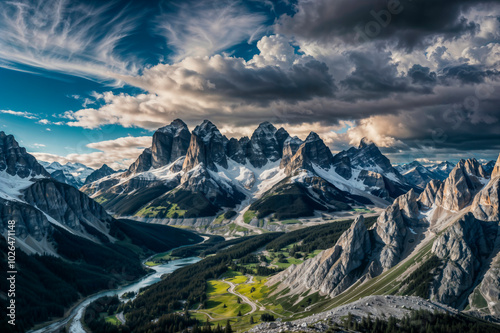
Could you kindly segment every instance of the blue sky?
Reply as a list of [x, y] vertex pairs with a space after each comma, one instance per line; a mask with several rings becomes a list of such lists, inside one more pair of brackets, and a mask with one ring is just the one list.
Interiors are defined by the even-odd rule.
[[153, 131], [179, 117], [192, 128], [204, 119], [211, 119], [226, 136], [250, 135], [259, 123], [266, 120], [304, 138], [312, 130], [320, 134], [334, 151], [342, 150], [366, 137], [381, 147], [394, 162], [456, 159], [473, 156], [482, 159], [495, 159], [500, 151], [499, 123], [500, 7], [498, 1], [402, 1], [389, 9], [386, 1], [362, 0], [355, 3], [347, 0], [151, 1], [82, 2], [57, 0], [1, 1], [0, 8], [0, 129], [14, 136], [40, 160], [83, 163], [97, 168], [104, 162], [123, 169], [150, 143]]

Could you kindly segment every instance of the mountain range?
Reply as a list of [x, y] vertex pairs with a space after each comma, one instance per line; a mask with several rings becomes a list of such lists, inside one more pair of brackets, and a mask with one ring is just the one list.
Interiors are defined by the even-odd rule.
[[[478, 315], [500, 315], [500, 235], [499, 228], [500, 162], [480, 164], [476, 159], [460, 160], [456, 165], [446, 162], [430, 166], [415, 162], [394, 167], [373, 143], [361, 139], [360, 145], [334, 155], [314, 131], [303, 141], [266, 122], [260, 125], [250, 138], [228, 139], [209, 121], [205, 121], [190, 132], [184, 122], [176, 120], [155, 132], [151, 144], [126, 171], [116, 172], [105, 165], [89, 174], [80, 190], [57, 179], [53, 173], [65, 168], [54, 163], [48, 170], [16, 142], [13, 136], [0, 131], [0, 232], [6, 236], [9, 220], [16, 220], [16, 245], [24, 253], [42, 255], [38, 257], [21, 257], [25, 275], [39, 275], [41, 271], [31, 272], [29, 267], [34, 265], [45, 272], [51, 272], [50, 278], [67, 283], [72, 296], [53, 309], [51, 315], [61, 315], [62, 309], [74, 299], [78, 289], [83, 295], [105, 286], [96, 283], [94, 288], [83, 287], [88, 282], [116, 273], [117, 267], [121, 267], [120, 279], [137, 277], [145, 273], [138, 260], [146, 254], [200, 241], [201, 237], [185, 230], [152, 224], [117, 219], [112, 215], [156, 218], [156, 222], [211, 217], [208, 223], [217, 224], [220, 216], [258, 233], [266, 226], [283, 220], [317, 216], [325, 213], [364, 212], [376, 209], [380, 214], [373, 225], [367, 225], [361, 213], [332, 247], [298, 265], [293, 265], [268, 280], [276, 299], [318, 293], [331, 299], [335, 306], [353, 302], [367, 295], [416, 295]], [[76, 282], [56, 268], [65, 266], [84, 280]], [[87, 168], [75, 164], [66, 166], [66, 173], [75, 167], [81, 180]], [[31, 285], [42, 290], [53, 290], [41, 281], [33, 281]], [[43, 312], [36, 320], [47, 320], [47, 312]]]
[[367, 228], [361, 215], [330, 249], [324, 251], [314, 258], [299, 265], [293, 265], [270, 280], [269, 285], [279, 284], [277, 292], [283, 291], [287, 296], [319, 292], [341, 302], [354, 301], [367, 294], [376, 294], [416, 295], [472, 313], [500, 315], [500, 276], [499, 272], [500, 256], [499, 202], [500, 188], [500, 156], [490, 176], [476, 159], [461, 160], [452, 170], [445, 180], [431, 180], [419, 196], [413, 189], [398, 198], [382, 212], [373, 226]]
[[360, 145], [334, 155], [317, 134], [312, 131], [305, 140], [290, 136], [284, 128], [277, 129], [268, 122], [261, 123], [250, 138], [226, 138], [211, 121], [205, 120], [191, 132], [182, 120], [178, 119], [154, 132], [152, 143], [125, 172], [111, 175], [83, 186], [81, 190], [99, 202], [108, 210], [118, 215], [153, 218], [193, 218], [214, 216], [221, 212], [233, 209], [243, 213], [248, 211], [258, 219], [286, 219], [313, 215], [318, 211], [330, 212], [350, 210], [354, 207], [370, 205], [384, 207], [395, 198], [413, 188], [419, 192], [419, 187], [410, 184], [373, 143], [363, 140]]

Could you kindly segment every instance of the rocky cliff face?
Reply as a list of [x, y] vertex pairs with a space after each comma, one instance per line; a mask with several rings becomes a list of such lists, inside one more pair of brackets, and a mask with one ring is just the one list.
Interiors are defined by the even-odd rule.
[[166, 126], [159, 129], [154, 133], [151, 147], [144, 150], [142, 154], [138, 158], [123, 175], [123, 177], [129, 177], [130, 175], [139, 173], [150, 170], [152, 168], [160, 168], [167, 165], [176, 160], [181, 156], [185, 156], [190, 142], [191, 135], [185, 123], [181, 119], [176, 119]]
[[269, 161], [274, 162], [281, 158], [282, 152], [279, 148], [283, 146], [283, 136], [289, 135], [282, 132], [279, 133], [280, 143], [276, 137], [277, 130], [270, 122], [265, 122], [260, 124], [251, 137], [250, 144], [248, 151], [248, 159], [251, 164], [256, 167], [261, 168]]
[[432, 206], [436, 200], [437, 193], [438, 193], [443, 185], [443, 182], [442, 182], [438, 180], [431, 180], [427, 185], [424, 190], [420, 195], [419, 198], [419, 202], [424, 205], [428, 207]]
[[190, 142], [191, 135], [187, 126], [182, 120], [176, 119], [168, 125], [159, 129], [154, 133], [152, 143], [152, 159], [151, 164], [153, 168], [158, 168], [166, 165], [176, 160], [180, 157], [185, 156]]
[[[486, 301], [488, 309], [492, 315], [499, 316], [500, 314], [500, 252], [493, 260], [490, 267], [485, 274], [483, 279], [479, 287], [479, 291]], [[469, 297], [469, 302], [473, 303], [473, 293]]]
[[499, 157], [496, 162], [495, 167], [494, 165], [493, 169], [491, 173], [491, 179], [495, 179], [499, 177], [500, 177], [500, 154]]
[[457, 164], [443, 184], [440, 187], [435, 196], [435, 203], [439, 206], [452, 211], [459, 211], [471, 203], [474, 197], [484, 185], [486, 174], [480, 164], [474, 159], [467, 160], [462, 160]]
[[491, 174], [491, 179], [488, 183], [474, 198], [473, 202], [471, 206], [471, 211], [477, 219], [484, 221], [499, 221], [500, 219], [499, 198], [500, 200], [500, 155], [499, 158], [495, 165]]
[[332, 166], [333, 156], [329, 148], [324, 143], [322, 139], [315, 133], [311, 132], [306, 139], [304, 143], [300, 145], [300, 146], [289, 162], [285, 164], [286, 160], [283, 160], [282, 165], [289, 174], [298, 169], [303, 169], [313, 171], [312, 163], [324, 169], [328, 169]]
[[492, 249], [491, 244], [485, 234], [482, 224], [477, 221], [470, 212], [457, 221], [440, 236], [436, 240], [433, 245], [432, 251], [436, 256], [444, 261], [444, 267], [432, 286], [431, 291], [431, 298], [434, 298], [440, 302], [454, 306], [460, 306], [459, 301], [464, 292], [473, 286], [480, 267], [486, 257], [488, 257]]
[[0, 131], [0, 171], [4, 171], [8, 174], [14, 176], [18, 176], [22, 178], [39, 176], [50, 177], [50, 174], [38, 162], [33, 156], [27, 153], [25, 148], [21, 147], [12, 135], [7, 135], [2, 131]]
[[285, 168], [291, 163], [291, 161], [298, 150], [303, 143], [304, 142], [297, 137], [289, 137], [284, 141], [283, 146], [283, 150], [282, 148], [283, 154], [282, 159], [280, 163], [280, 168], [284, 169]]
[[227, 169], [227, 161], [225, 151], [225, 147], [227, 140], [220, 132], [214, 124], [207, 120], [205, 120], [202, 124], [196, 127], [191, 135], [191, 139], [182, 170], [189, 171], [200, 163], [211, 170], [217, 170], [215, 163]]
[[370, 238], [362, 216], [360, 216], [354, 222], [350, 228], [340, 237], [335, 246], [318, 254], [315, 258], [309, 260], [298, 266], [292, 265], [275, 279], [282, 279], [283, 284], [298, 292], [310, 289], [319, 290], [324, 294], [334, 296], [339, 294], [344, 291], [358, 279], [370, 254], [371, 246]]
[[416, 194], [411, 189], [408, 193], [397, 198], [392, 205], [387, 208], [378, 218], [374, 228], [377, 241], [382, 247], [378, 256], [378, 260], [383, 270], [386, 270], [392, 267], [402, 259], [401, 257], [407, 243], [410, 232], [410, 228], [414, 228], [421, 222], [419, 217], [420, 215]]
[[123, 177], [127, 177], [131, 175], [147, 171], [152, 167], [152, 149], [150, 148], [146, 148], [137, 159], [134, 163], [130, 165], [129, 169], [123, 174]]

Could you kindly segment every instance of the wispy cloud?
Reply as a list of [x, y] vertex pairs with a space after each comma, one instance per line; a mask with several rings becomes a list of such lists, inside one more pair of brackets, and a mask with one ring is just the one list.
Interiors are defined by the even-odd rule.
[[114, 78], [114, 73], [125, 74], [132, 74], [136, 72], [135, 65], [121, 58], [115, 51], [117, 44], [135, 28], [136, 24], [134, 18], [126, 13], [131, 10], [126, 8], [116, 13], [113, 9], [113, 3], [105, 2], [98, 6], [94, 6], [82, 3], [76, 4], [67, 0], [20, 0], [0, 2], [0, 67], [23, 71], [38, 71], [43, 70], [59, 72], [93, 79], [108, 80]]
[[184, 2], [160, 16], [158, 23], [157, 32], [166, 38], [168, 44], [174, 51], [174, 60], [178, 61], [189, 56], [209, 56], [225, 50], [244, 41], [252, 41], [259, 37], [259, 32], [263, 33], [265, 18], [263, 14], [252, 12], [240, 1], [230, 1], [218, 0], [216, 1]]
[[2, 110], [0, 110], [0, 113], [23, 117], [29, 119], [37, 119], [37, 117], [35, 114], [24, 111], [3, 110]]

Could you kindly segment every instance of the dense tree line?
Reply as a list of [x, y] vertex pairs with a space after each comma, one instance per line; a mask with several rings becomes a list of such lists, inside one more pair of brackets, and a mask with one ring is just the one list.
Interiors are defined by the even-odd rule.
[[[369, 316], [365, 317], [360, 321], [356, 320], [350, 312], [345, 320], [342, 328], [352, 330], [357, 332], [370, 333], [453, 333], [457, 332], [464, 333], [496, 333], [500, 332], [500, 326], [485, 322], [476, 318], [463, 315], [452, 315], [448, 313], [434, 312], [423, 310], [416, 310], [400, 319], [390, 317], [385, 321], [378, 318], [374, 320]], [[344, 331], [337, 325], [333, 325], [327, 332]]]
[[136, 298], [125, 311], [127, 319], [127, 323], [133, 331], [138, 333], [147, 332], [150, 328], [154, 332], [169, 332], [151, 322], [162, 315], [171, 313], [177, 310], [185, 309], [197, 303], [203, 303], [206, 298], [206, 281], [210, 279], [218, 278], [222, 273], [226, 272], [228, 267], [232, 264], [234, 259], [239, 259], [255, 251], [276, 238], [282, 235], [282, 233], [268, 233], [261, 235], [248, 237], [245, 241], [241, 243], [221, 251], [214, 256], [210, 256], [199, 262], [179, 269], [169, 275], [162, 281], [153, 285], [147, 289]]
[[191, 245], [193, 246], [187, 246], [173, 250], [171, 253], [172, 256], [177, 257], [185, 258], [186, 257], [196, 256], [205, 257], [212, 254], [219, 252], [220, 250], [233, 245], [241, 243], [251, 238], [252, 236], [241, 237], [229, 240], [226, 241], [222, 236], [211, 235], [209, 239], [205, 242], [201, 244]]
[[[266, 246], [267, 251], [277, 251], [291, 244], [302, 242], [294, 247], [295, 252], [301, 252], [310, 253], [316, 250], [323, 250], [332, 247], [343, 233], [350, 227], [354, 220], [348, 220], [344, 221], [339, 221], [301, 229], [287, 233], [273, 241]], [[367, 217], [365, 220], [365, 224], [369, 229], [375, 222], [378, 217]]]

